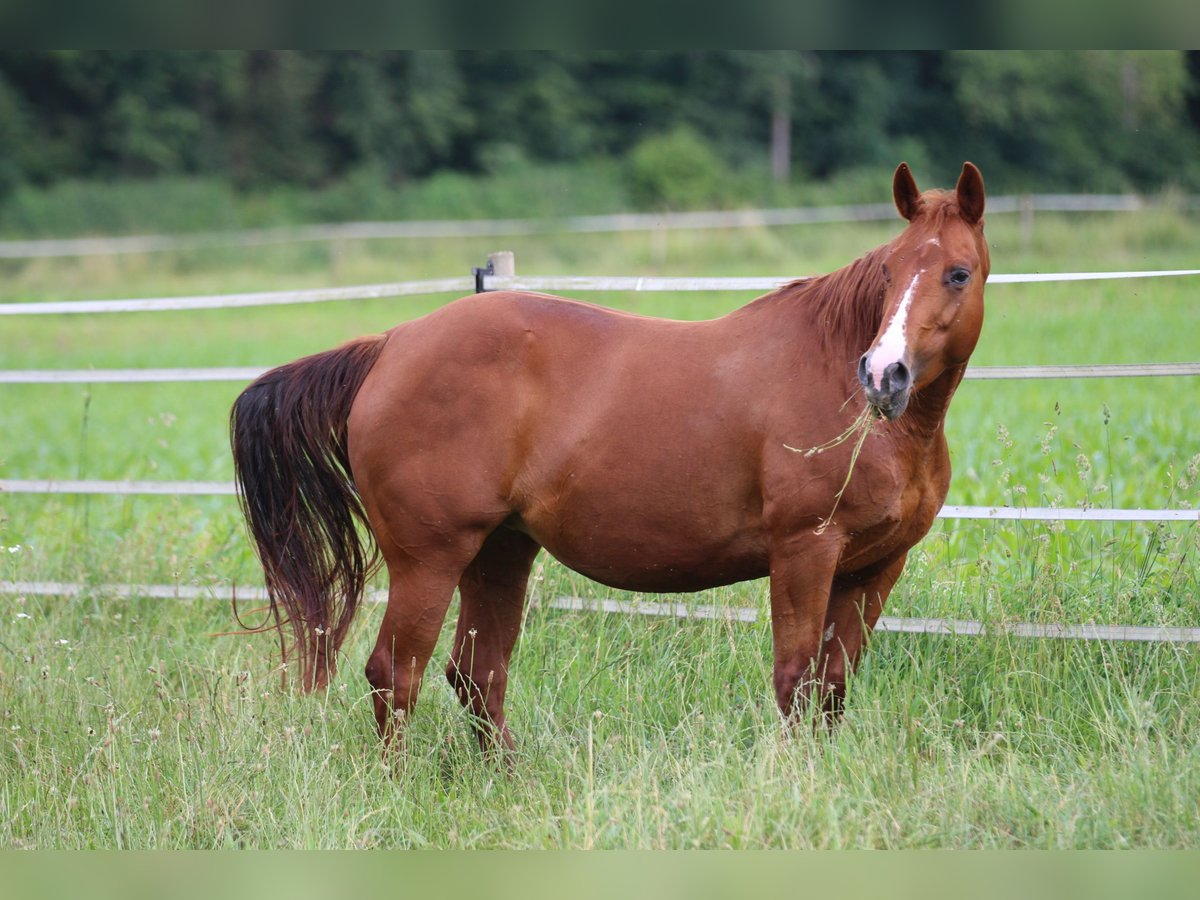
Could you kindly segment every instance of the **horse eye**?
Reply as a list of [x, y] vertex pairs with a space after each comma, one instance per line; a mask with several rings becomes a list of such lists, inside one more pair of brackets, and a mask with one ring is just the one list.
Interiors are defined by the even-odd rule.
[[961, 267], [956, 267], [949, 273], [949, 282], [956, 286], [960, 286], [964, 285], [969, 281], [971, 274], [968, 269]]

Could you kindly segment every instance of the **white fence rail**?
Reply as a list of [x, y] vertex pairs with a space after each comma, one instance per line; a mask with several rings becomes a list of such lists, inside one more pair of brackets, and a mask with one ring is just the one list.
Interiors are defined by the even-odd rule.
[[206, 309], [255, 307], [426, 295], [455, 292], [464, 293], [473, 291], [475, 282], [469, 277], [451, 278], [303, 290], [153, 298], [84, 300], [78, 301], [39, 301], [0, 304], [0, 315], [46, 315], [172, 311]]
[[[94, 369], [72, 370], [0, 370], [0, 384], [77, 384], [223, 382], [247, 383], [267, 371], [269, 367], [254, 367], [180, 368], [170, 369]], [[1138, 365], [1132, 364], [1063, 365], [1041, 366], [976, 366], [968, 369], [964, 378], [972, 380], [1156, 377], [1200, 375], [1200, 363], [1159, 363]]]
[[0, 493], [29, 494], [121, 495], [196, 496], [234, 496], [236, 492], [233, 482], [195, 481], [100, 480], [16, 479], [0, 480]]
[[[581, 276], [486, 276], [484, 282], [487, 290], [606, 292], [772, 291], [795, 278], [745, 277], [715, 277], [711, 278], [635, 276], [595, 277]], [[1005, 284], [1092, 281], [1194, 276], [1200, 275], [1200, 269], [1051, 273], [994, 273], [988, 276], [988, 285]]]
[[[946, 505], [938, 512], [938, 519], [953, 519], [1047, 521], [1173, 522], [1200, 522], [1200, 509], [1133, 509], [1099, 508], [1019, 507], [957, 505]], [[200, 481], [160, 481], [128, 480], [124, 481], [36, 479], [32, 480], [0, 479], [0, 493], [27, 494], [200, 496], [234, 496], [237, 490], [232, 482]]]
[[218, 367], [214, 368], [134, 369], [35, 370], [0, 370], [0, 383], [17, 384], [85, 384], [118, 383], [249, 382], [267, 370], [266, 367]]
[[[450, 278], [303, 290], [150, 298], [15, 302], [0, 304], [0, 316], [117, 313], [255, 307], [454, 293], [463, 294], [475, 291], [476, 281], [470, 277]], [[771, 291], [791, 281], [794, 277], [715, 277], [707, 278], [640, 276], [515, 276], [484, 275], [481, 282], [485, 290], [517, 290], [583, 292], [601, 291], [618, 292]], [[1054, 273], [996, 273], [989, 276], [988, 284], [1038, 283], [1183, 277], [1200, 275], [1200, 269]]]
[[[1085, 624], [1067, 625], [1052, 623], [993, 623], [942, 618], [880, 616], [874, 631], [945, 636], [982, 636], [1192, 644], [1200, 643], [1200, 628]], [[178, 585], [87, 584], [66, 582], [26, 582], [0, 581], [0, 595], [70, 597], [89, 596], [190, 601], [267, 602], [266, 590], [260, 587], [241, 587]], [[530, 599], [529, 606], [535, 608], [682, 619], [714, 620], [753, 623], [759, 619], [758, 608], [743, 606], [719, 606], [675, 602], [627, 601], [605, 598], [562, 597]], [[386, 591], [367, 592], [364, 599], [372, 604], [386, 602]]]
[[[0, 241], [0, 258], [15, 259], [134, 254], [228, 247], [260, 247], [295, 243], [393, 239], [432, 239], [519, 236], [564, 233], [611, 233], [668, 230], [729, 229], [892, 220], [898, 215], [890, 202], [819, 207], [579, 216], [554, 219], [501, 219], [356, 222], [169, 235], [139, 235], [120, 237]], [[1037, 212], [1085, 213], [1108, 212], [1134, 212], [1165, 205], [1186, 209], [1200, 209], [1200, 198], [1187, 197], [1166, 201], [1129, 194], [1087, 195], [1033, 194], [988, 197], [988, 215], [1019, 213], [1028, 220]]]

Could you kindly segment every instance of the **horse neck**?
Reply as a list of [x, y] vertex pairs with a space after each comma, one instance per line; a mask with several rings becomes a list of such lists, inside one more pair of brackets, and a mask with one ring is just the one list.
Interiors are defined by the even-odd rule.
[[913, 394], [904, 415], [895, 423], [902, 426], [906, 432], [915, 438], [928, 441], [943, 433], [945, 420], [951, 400], [965, 373], [966, 363], [948, 369], [932, 382]]

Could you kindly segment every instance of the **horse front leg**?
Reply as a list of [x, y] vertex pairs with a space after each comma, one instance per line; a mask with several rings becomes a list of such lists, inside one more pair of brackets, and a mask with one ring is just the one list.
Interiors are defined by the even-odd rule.
[[833, 584], [822, 636], [824, 712], [829, 723], [833, 724], [841, 715], [844, 709], [847, 676], [855, 670], [890, 593], [906, 564], [906, 552], [873, 567], [867, 571], [836, 578]]
[[816, 535], [806, 531], [798, 535], [790, 535], [772, 546], [770, 568], [771, 619], [774, 656], [774, 684], [778, 706], [785, 719], [793, 720], [811, 701], [819, 700], [824, 682], [822, 639], [834, 575], [843, 543], [840, 538], [830, 534]]

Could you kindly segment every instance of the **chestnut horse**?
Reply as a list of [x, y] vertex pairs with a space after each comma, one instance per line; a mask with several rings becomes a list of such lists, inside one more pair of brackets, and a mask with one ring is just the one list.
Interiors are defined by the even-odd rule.
[[[446, 675], [475, 724], [482, 746], [513, 746], [503, 713], [509, 662], [521, 624], [528, 577], [539, 548], [593, 580], [628, 591], [689, 592], [769, 575], [775, 696], [784, 717], [811, 703], [817, 716], [841, 711], [847, 681], [914, 544], [928, 531], [948, 492], [950, 470], [943, 420], [980, 333], [989, 256], [983, 233], [984, 183], [976, 166], [965, 163], [955, 190], [920, 193], [906, 163], [896, 168], [894, 202], [908, 225], [898, 237], [830, 275], [794, 281], [719, 319], [693, 322], [653, 319], [541, 294], [507, 291], [468, 296], [414, 321], [269, 371], [244, 390], [231, 411], [231, 437], [241, 503], [265, 573], [276, 626], [290, 625], [307, 689], [325, 685], [368, 578], [382, 555], [390, 581], [386, 611], [366, 669], [381, 735], [388, 740], [411, 711], [456, 586], [462, 604]], [[865, 410], [859, 392], [878, 416], [829, 525], [823, 528], [851, 466], [852, 440], [813, 456], [791, 451], [828, 442]], [[359, 523], [371, 530], [375, 549], [359, 535]]]

